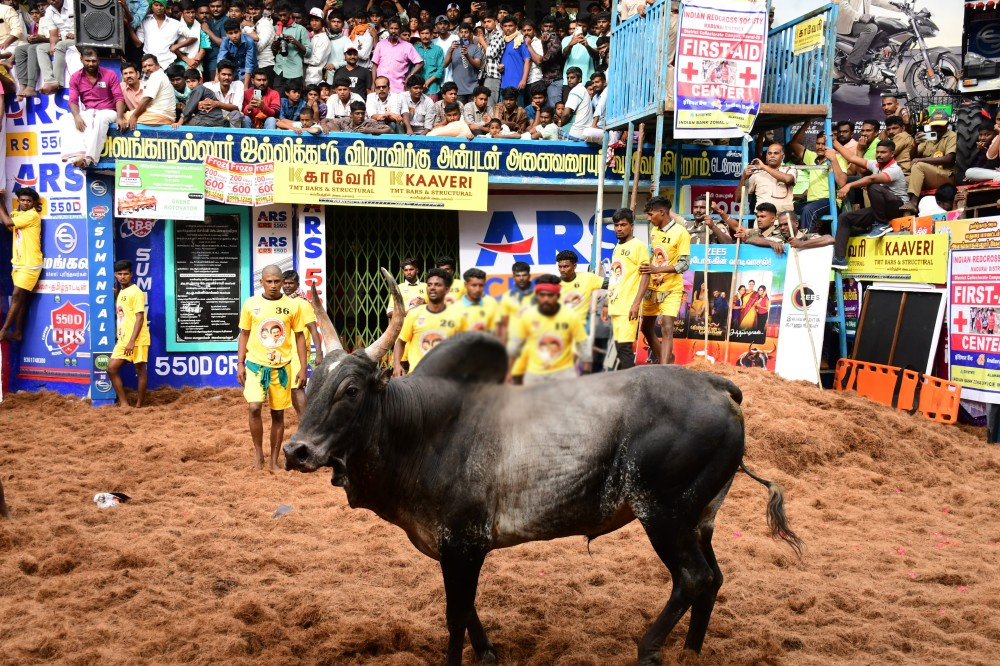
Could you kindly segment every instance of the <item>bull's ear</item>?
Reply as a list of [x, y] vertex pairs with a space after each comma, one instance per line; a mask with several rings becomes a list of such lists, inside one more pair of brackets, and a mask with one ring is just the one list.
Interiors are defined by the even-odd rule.
[[506, 350], [503, 344], [493, 336], [480, 332], [466, 332], [452, 336], [433, 348], [420, 362], [412, 374], [422, 376], [436, 376], [469, 383], [493, 383], [502, 384], [506, 378], [508, 362]]
[[375, 390], [378, 392], [383, 392], [386, 388], [392, 376], [392, 369], [384, 369], [379, 372], [375, 382]]

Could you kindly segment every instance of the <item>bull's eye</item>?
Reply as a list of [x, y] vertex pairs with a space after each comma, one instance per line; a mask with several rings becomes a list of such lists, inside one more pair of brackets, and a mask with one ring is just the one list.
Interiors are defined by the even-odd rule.
[[345, 392], [347, 396], [352, 398], [357, 396], [359, 392], [357, 388], [352, 386], [352, 387], [347, 388]]

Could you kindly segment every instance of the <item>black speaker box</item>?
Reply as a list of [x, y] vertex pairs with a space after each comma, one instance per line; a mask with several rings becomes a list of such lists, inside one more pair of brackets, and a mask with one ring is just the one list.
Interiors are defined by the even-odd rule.
[[89, 47], [115, 49], [121, 51], [124, 47], [125, 31], [121, 10], [116, 0], [76, 0], [77, 4], [76, 15], [76, 41], [77, 47]]

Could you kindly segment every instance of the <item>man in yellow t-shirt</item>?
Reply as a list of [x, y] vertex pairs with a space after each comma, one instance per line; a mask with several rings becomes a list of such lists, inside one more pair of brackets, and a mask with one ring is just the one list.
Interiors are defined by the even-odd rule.
[[464, 282], [460, 280], [455, 280], [456, 263], [454, 259], [448, 256], [438, 257], [435, 263], [435, 267], [447, 271], [452, 278], [452, 282], [445, 297], [445, 304], [452, 305], [459, 302], [461, 298], [465, 295], [466, 289]]
[[[312, 342], [321, 340], [317, 330], [315, 313], [307, 295], [300, 290], [300, 276], [295, 270], [288, 270], [283, 273], [282, 291], [285, 295], [294, 301], [301, 310], [302, 322], [304, 327], [303, 334], [305, 341], [306, 355], [308, 360]], [[300, 367], [297, 354], [292, 354], [291, 373], [293, 378], [292, 389], [292, 402], [296, 412], [300, 417], [304, 412], [307, 404], [304, 386], [300, 386], [297, 381]], [[313, 367], [318, 367], [323, 361], [322, 345], [317, 343]]]
[[136, 285], [132, 283], [132, 262], [128, 260], [120, 260], [114, 264], [114, 275], [120, 287], [116, 301], [116, 341], [108, 368], [108, 373], [117, 396], [119, 406], [129, 406], [120, 373], [121, 366], [128, 362], [134, 363], [137, 380], [137, 395], [136, 408], [142, 407], [147, 387], [147, 367], [150, 338], [145, 310], [146, 300], [144, 292]]
[[451, 288], [452, 276], [446, 270], [439, 268], [429, 270], [426, 277], [428, 303], [417, 307], [407, 313], [401, 332], [395, 343], [393, 355], [393, 376], [400, 377], [414, 370], [426, 354], [437, 345], [463, 329], [464, 322], [460, 306], [446, 304], [445, 298]]
[[650, 259], [647, 245], [634, 237], [634, 214], [630, 209], [620, 208], [613, 214], [614, 231], [618, 242], [612, 256], [608, 303], [602, 311], [601, 317], [606, 323], [610, 314], [618, 361], [618, 369], [634, 368], [634, 346], [638, 331], [641, 303], [649, 283], [649, 274], [641, 274], [638, 267], [649, 264]]
[[[419, 281], [419, 275], [421, 271], [420, 265], [416, 259], [407, 257], [401, 261], [400, 266], [404, 280], [398, 284], [407, 312], [415, 307], [426, 303], [426, 283]], [[394, 307], [391, 299], [387, 308], [387, 314], [392, 314]]]
[[[644, 297], [642, 309], [642, 331], [654, 355], [661, 365], [674, 362], [672, 349], [674, 325], [684, 293], [683, 274], [689, 267], [690, 251], [690, 235], [684, 223], [684, 219], [671, 211], [671, 202], [663, 197], [650, 198], [644, 207], [650, 221], [650, 243], [652, 247], [652, 263], [638, 267], [640, 273], [649, 276], [649, 286]], [[662, 336], [662, 344], [655, 334], [656, 321], [659, 316]]]
[[553, 275], [543, 275], [536, 278], [534, 290], [538, 305], [527, 309], [518, 319], [516, 326], [511, 332], [508, 344], [509, 370], [512, 370], [516, 361], [523, 353], [527, 359], [524, 381], [525, 386], [556, 380], [573, 378], [577, 376], [575, 359], [581, 361], [585, 372], [590, 372], [591, 356], [589, 338], [577, 313], [560, 303], [561, 279]]
[[274, 264], [263, 268], [261, 280], [263, 294], [248, 298], [244, 303], [240, 314], [237, 377], [244, 390], [244, 396], [249, 404], [249, 423], [256, 454], [255, 467], [259, 470], [263, 465], [263, 428], [261, 412], [264, 401], [269, 400], [271, 418], [269, 469], [273, 471], [277, 465], [284, 432], [284, 411], [292, 406], [292, 378], [289, 373], [293, 355], [299, 355], [299, 368], [296, 380], [298, 386], [305, 386], [306, 380], [307, 356], [301, 310], [296, 302], [282, 293], [283, 277], [281, 269]]
[[466, 288], [466, 292], [457, 305], [463, 313], [463, 330], [470, 331], [480, 331], [490, 333], [495, 333], [499, 320], [499, 304], [495, 299], [485, 294], [486, 272], [476, 268], [470, 268], [463, 275]]
[[[516, 325], [518, 317], [529, 308], [536, 304], [532, 287], [531, 268], [527, 263], [518, 261], [512, 265], [512, 273], [514, 285], [509, 292], [503, 295], [500, 302], [500, 323], [498, 329], [498, 337], [505, 345], [508, 341], [510, 333]], [[527, 358], [523, 352], [515, 364], [512, 372], [514, 384], [520, 384], [526, 368]]]
[[18, 205], [17, 210], [8, 214], [5, 194], [0, 194], [0, 222], [14, 234], [11, 265], [14, 288], [9, 309], [2, 328], [0, 328], [0, 340], [8, 339], [18, 341], [23, 338], [23, 328], [29, 297], [36, 285], [43, 267], [43, 261], [41, 237], [41, 204], [39, 194], [32, 188], [22, 188], [17, 191]]
[[608, 288], [608, 278], [599, 276], [593, 273], [576, 271], [578, 256], [575, 250], [563, 250], [556, 255], [556, 264], [561, 280], [561, 292], [560, 303], [565, 307], [574, 312], [586, 328], [589, 324], [589, 315], [591, 311], [591, 302], [593, 293], [598, 290]]

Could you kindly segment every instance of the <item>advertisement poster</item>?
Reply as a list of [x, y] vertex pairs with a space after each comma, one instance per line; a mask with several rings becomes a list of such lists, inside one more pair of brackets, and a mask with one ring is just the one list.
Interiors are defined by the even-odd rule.
[[843, 275], [865, 280], [893, 281], [938, 284], [943, 284], [947, 281], [949, 240], [946, 234], [884, 236], [880, 238], [852, 237], [848, 249], [848, 269], [843, 271]]
[[681, 6], [675, 74], [675, 91], [674, 138], [712, 138], [739, 137], [749, 133], [759, 110], [768, 24], [767, 3], [744, 0], [697, 0]]
[[800, 55], [819, 48], [824, 44], [823, 36], [825, 24], [825, 17], [821, 15], [799, 23], [794, 27], [793, 44], [793, 55]]
[[962, 399], [1000, 404], [1000, 249], [987, 250], [955, 250], [951, 255], [948, 315], [949, 329], [949, 379], [963, 386]]
[[936, 227], [937, 234], [947, 234], [951, 240], [951, 246], [952, 250], [965, 249], [987, 249], [1000, 248], [1000, 215], [981, 218], [937, 222]]
[[326, 304], [326, 280], [327, 262], [326, 239], [325, 208], [321, 206], [298, 206], [297, 247], [297, 264], [296, 269], [300, 275], [302, 289], [308, 293], [314, 285], [322, 302]]
[[833, 253], [833, 246], [798, 251], [798, 262], [793, 249], [787, 252], [786, 277], [782, 297], [782, 306], [778, 337], [781, 343], [781, 353], [776, 360], [775, 373], [787, 379], [820, 383], [821, 379], [818, 373], [822, 355], [829, 290], [829, 276]]
[[308, 165], [280, 162], [275, 164], [274, 201], [281, 203], [289, 203], [420, 208], [485, 211], [487, 207], [488, 176], [484, 173], [470, 173], [454, 171], [397, 169], [378, 167], [356, 167], [321, 165]]
[[274, 163], [246, 164], [209, 156], [205, 162], [205, 200], [228, 204], [250, 206], [265, 206], [273, 203], [274, 175]]
[[115, 166], [115, 213], [116, 217], [133, 218], [185, 220], [204, 220], [205, 170], [203, 164], [170, 164], [154, 162], [128, 161], [118, 160]]
[[90, 384], [90, 395], [93, 405], [98, 406], [112, 403], [115, 397], [108, 370], [117, 335], [117, 316], [114, 269], [115, 258], [114, 245], [114, 218], [106, 213], [112, 204], [111, 179], [108, 175], [91, 175], [89, 188], [91, 208], [88, 223], [89, 280], [92, 308], [92, 320], [90, 328], [90, 338], [92, 357]]
[[253, 248], [253, 293], [257, 295], [262, 293], [261, 279], [263, 268], [269, 265], [277, 265], [283, 272], [293, 269], [294, 260], [293, 227], [293, 206], [279, 204], [255, 208], [252, 212], [251, 228]]

